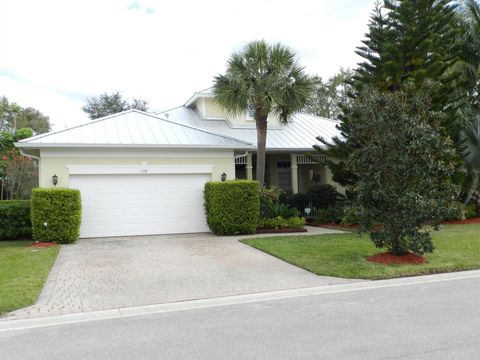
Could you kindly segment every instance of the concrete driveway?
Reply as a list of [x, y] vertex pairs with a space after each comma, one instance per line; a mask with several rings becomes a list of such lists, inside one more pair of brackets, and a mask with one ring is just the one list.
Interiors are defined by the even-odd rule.
[[[135, 237], [81, 239], [76, 244], [63, 246], [37, 303], [33, 306], [8, 314], [5, 319], [16, 319], [64, 314], [207, 298], [344, 283], [350, 280], [318, 276], [252, 248], [238, 241], [240, 237], [220, 237], [209, 234], [189, 234]], [[335, 230], [312, 228], [309, 234], [335, 232]]]

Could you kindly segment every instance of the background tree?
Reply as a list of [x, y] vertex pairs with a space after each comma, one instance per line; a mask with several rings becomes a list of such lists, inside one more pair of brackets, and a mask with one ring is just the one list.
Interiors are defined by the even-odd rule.
[[327, 81], [323, 81], [321, 77], [317, 76], [312, 77], [313, 87], [312, 95], [305, 109], [305, 112], [330, 119], [338, 119], [341, 113], [340, 103], [347, 104], [349, 100], [348, 92], [349, 94], [351, 86], [350, 84], [352, 73], [348, 68], [347, 70], [339, 69], [341, 70]]
[[3, 96], [0, 100], [0, 131], [15, 133], [18, 130], [24, 128], [28, 128], [32, 129], [34, 134], [39, 134], [47, 132], [51, 130], [51, 124], [48, 116], [46, 116], [38, 110], [31, 107], [24, 108], [15, 103], [10, 103], [7, 98]]
[[110, 94], [106, 93], [101, 94], [97, 97], [93, 96], [86, 99], [86, 104], [81, 108], [87, 114], [91, 120], [114, 114], [120, 112], [132, 109], [136, 109], [142, 111], [148, 111], [148, 101], [141, 99], [135, 98], [130, 102], [126, 99], [124, 99], [120, 92], [117, 91]]
[[18, 130], [14, 135], [10, 132], [0, 132], [0, 200], [17, 199], [29, 199], [32, 188], [38, 185], [38, 170], [37, 165], [32, 159], [22, 156], [14, 146], [14, 142], [18, 141], [25, 138], [31, 137], [33, 133], [31, 129], [26, 128]]
[[461, 133], [460, 138], [463, 146], [462, 151], [464, 158], [467, 174], [465, 181], [465, 185], [467, 188], [464, 201], [466, 205], [471, 200], [472, 196], [478, 188], [480, 179], [480, 113], [476, 113], [472, 122], [469, 127], [465, 128]]
[[[385, 0], [383, 4], [377, 2], [371, 16], [368, 33], [356, 53], [364, 59], [353, 72], [351, 95], [353, 99], [361, 93], [365, 87], [371, 87], [390, 92], [399, 91], [405, 83], [418, 89], [422, 87], [424, 82], [430, 79], [438, 83], [437, 92], [433, 94], [430, 102], [432, 110], [445, 113], [441, 123], [435, 124], [436, 130], [448, 135], [453, 139], [457, 139], [466, 122], [459, 110], [466, 106], [464, 84], [459, 81], [459, 72], [455, 70], [455, 64], [459, 59], [458, 35], [460, 30], [456, 27], [456, 7], [450, 0], [403, 0], [395, 1]], [[357, 180], [345, 161], [347, 155], [355, 150], [345, 131], [353, 120], [347, 101], [342, 108], [340, 131], [343, 135], [328, 143], [321, 139], [322, 147], [321, 151], [330, 159], [336, 157], [336, 161], [328, 160], [327, 164], [332, 170], [334, 178], [344, 185], [353, 183]], [[460, 155], [458, 153], [458, 163], [461, 167]]]
[[267, 133], [267, 120], [270, 113], [277, 116], [281, 122], [287, 123], [291, 115], [304, 109], [310, 96], [312, 88], [312, 82], [304, 72], [303, 68], [298, 65], [295, 54], [291, 49], [279, 43], [271, 45], [262, 40], [249, 43], [239, 52], [233, 53], [228, 61], [226, 74], [216, 76], [214, 80], [214, 88], [215, 100], [220, 106], [233, 115], [244, 114], [248, 107], [253, 107], [257, 133], [257, 151], [256, 178], [262, 188], [264, 184], [265, 164], [265, 153]]
[[377, 247], [385, 248], [393, 254], [400, 255], [410, 251], [419, 254], [433, 251], [433, 246], [427, 224], [437, 230], [439, 224], [444, 218], [453, 214], [457, 189], [451, 182], [456, 156], [452, 141], [438, 131], [438, 125], [441, 124], [445, 115], [431, 110], [432, 95], [438, 90], [428, 82], [419, 90], [408, 84], [394, 93], [367, 87], [360, 93], [353, 103], [351, 111], [352, 120], [346, 132], [354, 150], [347, 158], [348, 165], [358, 179], [354, 186], [355, 196], [353, 204], [359, 223], [359, 231], [368, 233]]

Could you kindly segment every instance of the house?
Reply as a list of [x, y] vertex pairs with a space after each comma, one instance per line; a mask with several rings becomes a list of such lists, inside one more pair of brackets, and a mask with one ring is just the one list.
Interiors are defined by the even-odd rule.
[[[135, 110], [126, 111], [63, 130], [42, 134], [21, 141], [15, 144], [25, 155], [39, 160], [39, 186], [44, 187], [69, 187], [81, 190], [83, 211], [80, 237], [92, 237], [201, 232], [208, 231], [203, 208], [203, 188], [205, 182], [239, 178], [254, 179], [255, 173], [256, 130], [254, 121], [248, 109], [243, 116], [229, 117], [214, 103], [212, 91], [208, 89], [194, 94], [183, 106], [156, 114], [151, 114]], [[289, 124], [284, 125], [274, 118], [269, 118], [267, 139], [266, 182], [294, 193], [306, 191], [312, 184], [331, 183], [331, 173], [324, 163], [323, 157], [311, 149], [319, 135], [328, 140], [338, 134], [335, 121], [310, 115], [300, 114], [294, 116]]]

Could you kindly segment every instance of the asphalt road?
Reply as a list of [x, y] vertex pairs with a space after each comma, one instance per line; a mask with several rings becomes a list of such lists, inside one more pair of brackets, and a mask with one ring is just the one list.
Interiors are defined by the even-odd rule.
[[0, 359], [63, 359], [116, 359], [210, 359], [276, 359], [473, 359], [480, 359], [480, 277], [466, 279], [318, 295], [165, 313], [20, 330], [0, 332]]

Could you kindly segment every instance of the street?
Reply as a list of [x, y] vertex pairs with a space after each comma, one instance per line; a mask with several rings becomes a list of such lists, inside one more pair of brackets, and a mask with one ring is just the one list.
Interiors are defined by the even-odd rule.
[[478, 359], [480, 355], [480, 277], [461, 279], [324, 294], [187, 310], [35, 328], [0, 332], [1, 360], [20, 359], [117, 359], [366, 359]]

